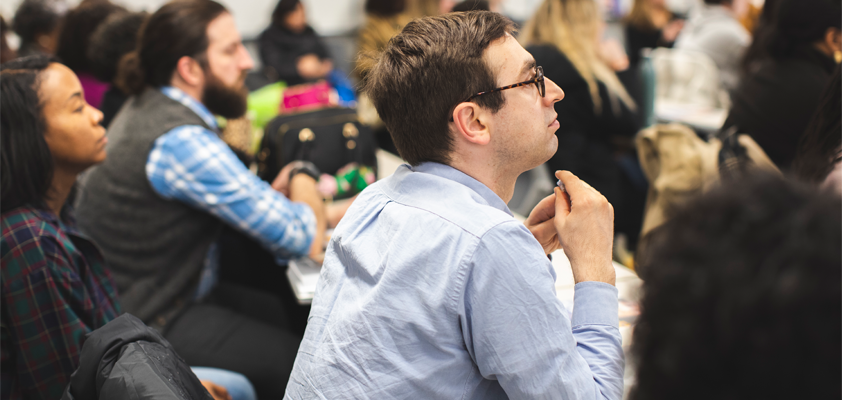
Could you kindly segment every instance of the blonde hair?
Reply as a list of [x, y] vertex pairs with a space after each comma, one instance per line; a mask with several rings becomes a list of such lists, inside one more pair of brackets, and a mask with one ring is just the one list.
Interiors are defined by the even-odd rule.
[[624, 18], [627, 23], [634, 26], [645, 29], [653, 29], [657, 28], [652, 20], [651, 15], [653, 7], [650, 0], [634, 0], [632, 8], [627, 16]]
[[527, 22], [520, 39], [524, 47], [531, 45], [552, 45], [565, 55], [587, 83], [594, 105], [595, 112], [600, 115], [603, 109], [597, 81], [606, 84], [614, 113], [619, 112], [617, 98], [633, 111], [637, 107], [612, 69], [599, 57], [598, 42], [599, 26], [601, 15], [595, 0], [545, 0], [537, 10], [533, 17]]
[[439, 6], [440, 0], [407, 0], [407, 13], [414, 18], [439, 15]]

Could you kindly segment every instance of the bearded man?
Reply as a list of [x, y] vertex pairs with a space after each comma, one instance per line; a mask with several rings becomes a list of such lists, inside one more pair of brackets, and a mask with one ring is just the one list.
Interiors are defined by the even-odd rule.
[[184, 0], [167, 3], [149, 18], [140, 32], [137, 50], [122, 61], [118, 79], [133, 95], [116, 116], [108, 132], [108, 160], [83, 178], [76, 211], [80, 227], [100, 246], [115, 277], [124, 309], [162, 332], [188, 364], [222, 368], [239, 372], [251, 379], [260, 398], [280, 398], [301, 338], [287, 331], [280, 302], [273, 296], [216, 284], [218, 253], [216, 242], [225, 223], [251, 236], [281, 260], [321, 251], [320, 235], [325, 225], [323, 202], [316, 189], [313, 171], [299, 164], [285, 169], [272, 187], [249, 172], [219, 136], [215, 115], [237, 119], [246, 112], [245, 74], [254, 64], [242, 43], [232, 15], [219, 3], [203, 0]]

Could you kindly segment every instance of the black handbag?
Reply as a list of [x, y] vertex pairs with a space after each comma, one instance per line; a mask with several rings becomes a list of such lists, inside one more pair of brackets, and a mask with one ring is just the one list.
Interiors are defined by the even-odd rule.
[[276, 117], [267, 124], [257, 157], [258, 165], [258, 177], [271, 183], [283, 167], [290, 162], [300, 160], [313, 162], [323, 174], [335, 175], [339, 169], [351, 163], [376, 168], [376, 146], [373, 133], [368, 127], [360, 123], [355, 109], [345, 108], [325, 108], [319, 110]]

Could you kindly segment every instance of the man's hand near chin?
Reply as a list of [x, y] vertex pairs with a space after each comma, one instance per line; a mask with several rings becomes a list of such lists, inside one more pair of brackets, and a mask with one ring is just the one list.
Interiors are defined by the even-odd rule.
[[575, 282], [592, 281], [600, 281], [614, 285], [615, 279], [615, 272], [611, 261], [613, 241], [613, 222], [614, 214], [613, 207], [600, 193], [568, 171], [557, 171], [555, 176], [563, 182], [569, 193], [556, 188], [554, 194], [545, 198], [534, 208], [525, 222], [526, 226], [542, 246], [546, 255], [563, 247], [570, 262]]

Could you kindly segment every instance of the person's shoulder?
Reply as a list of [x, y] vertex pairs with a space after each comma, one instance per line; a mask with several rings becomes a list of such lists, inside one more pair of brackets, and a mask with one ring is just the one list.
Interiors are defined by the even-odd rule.
[[407, 172], [395, 174], [377, 188], [394, 203], [413, 209], [417, 217], [425, 216], [443, 220], [460, 231], [478, 237], [496, 225], [508, 221], [514, 221], [513, 217], [504, 211], [492, 205], [472, 188], [453, 180], [432, 174]]
[[60, 228], [54, 222], [49, 220], [42, 211], [26, 206], [22, 206], [3, 213], [0, 219], [2, 227], [2, 240], [5, 245], [16, 245], [45, 236], [56, 237]]
[[2, 214], [2, 238], [0, 238], [0, 257], [3, 263], [2, 274], [3, 286], [14, 280], [18, 279], [46, 266], [45, 259], [45, 253], [54, 251], [65, 239], [60, 227], [54, 222], [44, 216], [43, 212], [27, 207], [21, 207]]

